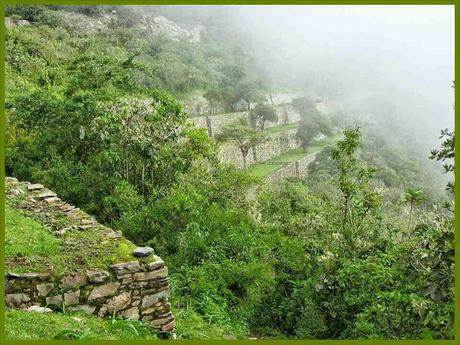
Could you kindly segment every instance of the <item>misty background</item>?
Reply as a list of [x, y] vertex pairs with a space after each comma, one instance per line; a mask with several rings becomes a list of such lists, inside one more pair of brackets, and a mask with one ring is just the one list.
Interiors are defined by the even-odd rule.
[[437, 6], [353, 6], [308, 6], [143, 6], [143, 10], [163, 15], [172, 20], [191, 25], [204, 24], [208, 29], [208, 34], [218, 34], [230, 44], [240, 47], [254, 58], [270, 84], [291, 89], [310, 88], [341, 110], [363, 121], [379, 126], [383, 125], [426, 157], [433, 145], [437, 146], [439, 130], [446, 127], [453, 128], [454, 120], [454, 91], [452, 87], [454, 76], [454, 6], [449, 5]]

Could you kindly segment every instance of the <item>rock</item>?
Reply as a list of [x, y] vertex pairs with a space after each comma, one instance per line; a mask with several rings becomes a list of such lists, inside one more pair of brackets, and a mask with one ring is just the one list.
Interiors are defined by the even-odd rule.
[[96, 309], [96, 307], [95, 306], [85, 305], [78, 305], [74, 307], [72, 307], [66, 308], [70, 311], [79, 311], [88, 314], [93, 314]]
[[133, 251], [133, 255], [136, 257], [146, 257], [152, 254], [153, 254], [154, 251], [153, 248], [149, 247], [138, 247]]
[[34, 305], [28, 308], [27, 311], [41, 313], [48, 313], [53, 312], [53, 310], [48, 308]]
[[71, 288], [75, 288], [84, 286], [88, 284], [88, 280], [86, 274], [79, 272], [78, 273], [74, 273], [70, 275], [66, 276], [61, 279], [61, 286], [67, 289]]
[[107, 305], [103, 304], [99, 310], [97, 315], [102, 318], [108, 313], [107, 310]]
[[12, 307], [19, 307], [24, 303], [26, 303], [30, 301], [30, 297], [28, 295], [20, 293], [16, 294], [7, 294], [5, 297], [5, 302], [7, 306]]
[[27, 187], [28, 191], [32, 191], [39, 190], [43, 189], [45, 187], [41, 184], [37, 183], [38, 184], [29, 184]]
[[53, 305], [59, 307], [63, 306], [62, 305], [63, 299], [61, 295], [57, 295], [55, 296], [47, 297], [46, 300], [46, 304], [49, 305]]
[[47, 198], [46, 197], [45, 202], [50, 203], [56, 203], [61, 201], [61, 199], [57, 197], [49, 197], [51, 198]]
[[54, 287], [54, 284], [50, 283], [44, 283], [46, 284], [41, 284], [37, 285], [38, 296], [42, 297], [46, 297], [49, 293]]
[[175, 321], [176, 320], [173, 320], [167, 324], [162, 326], [161, 329], [162, 331], [169, 332], [173, 330], [174, 330], [175, 326], [176, 326]]
[[125, 275], [130, 273], [139, 272], [141, 269], [140, 265], [138, 261], [134, 261], [130, 262], [122, 263], [111, 265], [110, 268], [116, 273], [117, 277]]
[[81, 323], [83, 323], [83, 320], [81, 318], [75, 317], [70, 317], [75, 321]]
[[21, 278], [33, 280], [35, 279], [42, 280], [48, 279], [52, 274], [52, 270], [47, 270], [49, 271], [39, 273], [33, 272], [29, 272], [21, 274], [20, 275]]
[[139, 318], [139, 311], [137, 307], [133, 307], [123, 311], [120, 315], [125, 319], [138, 320]]
[[8, 189], [8, 194], [14, 195], [18, 195], [22, 194], [22, 191], [19, 189], [14, 188], [9, 190]]
[[75, 209], [75, 206], [69, 205], [67, 204], [65, 205], [60, 209], [64, 212], [69, 212]]
[[142, 302], [142, 308], [148, 308], [150, 307], [161, 300], [165, 300], [169, 298], [170, 294], [169, 290], [164, 290], [152, 295], [147, 295], [143, 297]]
[[132, 275], [127, 275], [126, 277], [125, 275], [122, 281], [122, 283], [123, 285], [128, 284], [133, 282], [133, 278]]
[[120, 285], [120, 283], [109, 283], [104, 285], [103, 285], [93, 288], [88, 298], [88, 300], [92, 300], [104, 297], [112, 296], [115, 295]]
[[142, 281], [149, 280], [153, 279], [166, 278], [168, 274], [168, 270], [165, 266], [164, 268], [153, 271], [135, 273], [133, 277], [135, 282], [136, 281]]
[[108, 239], [112, 239], [121, 238], [122, 236], [122, 235], [121, 231], [115, 231], [111, 229], [107, 229], [106, 233], [104, 234], [104, 238]]
[[37, 196], [39, 199], [43, 199], [55, 197], [57, 196], [57, 194], [51, 191], [47, 190], [41, 193]]
[[7, 272], [6, 275], [7, 277], [16, 278], [21, 278], [21, 275], [17, 273], [11, 272]]
[[13, 183], [17, 183], [18, 181], [19, 180], [13, 177], [7, 177], [5, 178], [7, 182]]
[[154, 326], [158, 326], [166, 324], [172, 320], [172, 314], [168, 313], [166, 315], [153, 320], [151, 323]]
[[86, 225], [79, 225], [78, 228], [83, 231], [85, 231], [89, 229], [97, 227], [97, 224], [90, 224]]
[[64, 299], [65, 305], [69, 306], [72, 305], [76, 305], [79, 303], [80, 291], [81, 290], [78, 290], [74, 291], [68, 292], [64, 294]]
[[164, 267], [165, 263], [161, 258], [155, 255], [153, 256], [154, 258], [156, 260], [147, 264], [147, 269], [150, 271], [156, 270], [160, 268]]
[[66, 233], [66, 229], [60, 229], [62, 230], [58, 230], [54, 231], [54, 235], [57, 237], [61, 237]]
[[109, 272], [105, 271], [87, 271], [87, 275], [90, 283], [101, 283], [105, 281], [106, 281], [109, 276]]
[[146, 315], [141, 317], [141, 321], [146, 322], [144, 321], [149, 321], [153, 319], [153, 316], [151, 315]]
[[128, 307], [131, 301], [131, 297], [130, 293], [126, 292], [112, 298], [107, 301], [107, 311], [111, 314], [115, 311], [119, 311], [124, 309]]

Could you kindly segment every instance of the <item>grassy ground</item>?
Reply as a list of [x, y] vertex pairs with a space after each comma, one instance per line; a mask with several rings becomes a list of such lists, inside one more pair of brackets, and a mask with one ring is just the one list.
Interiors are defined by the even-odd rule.
[[7, 310], [5, 313], [5, 331], [7, 340], [32, 340], [73, 339], [88, 340], [92, 339], [105, 340], [152, 339], [157, 339], [154, 331], [148, 326], [138, 321], [118, 320], [103, 319], [79, 313], [49, 313], [43, 314], [32, 312], [17, 310]]
[[[6, 339], [11, 340], [42, 340], [65, 339], [92, 340], [150, 340], [157, 339], [155, 332], [150, 326], [139, 321], [112, 319], [104, 319], [75, 312], [60, 313], [56, 312], [43, 314], [21, 310], [6, 310], [5, 315], [5, 321]], [[201, 316], [190, 310], [183, 309], [174, 311], [177, 326], [176, 331], [177, 339], [240, 339], [248, 337], [245, 331], [234, 325], [217, 325], [208, 323]]]
[[[133, 260], [132, 252], [137, 246], [123, 237], [117, 238], [110, 238], [115, 232], [100, 225], [86, 230], [78, 229], [79, 222], [71, 219], [60, 212], [52, 209], [52, 205], [44, 205], [41, 213], [25, 210], [19, 210], [19, 205], [25, 201], [20, 199], [14, 200], [9, 199], [6, 207], [5, 256], [6, 270], [15, 273], [51, 271], [54, 276], [59, 276], [63, 274], [84, 270], [106, 270], [111, 264], [129, 261]], [[59, 236], [54, 235], [53, 231], [67, 229], [63, 235]], [[152, 256], [146, 260], [155, 260]]]
[[[285, 165], [303, 158], [308, 155], [320, 152], [323, 148], [329, 145], [333, 144], [341, 138], [341, 133], [333, 136], [325, 138], [316, 142], [309, 146], [305, 152], [300, 148], [292, 149], [275, 157], [270, 160], [270, 164], [262, 163], [253, 165], [249, 167], [248, 172], [255, 177], [262, 178], [274, 173], [280, 169]], [[278, 164], [272, 164], [274, 163], [280, 163]]]
[[275, 172], [280, 169], [284, 165], [282, 164], [271, 164], [259, 163], [261, 164], [257, 164], [251, 165], [248, 169], [248, 173], [255, 177], [259, 177], [261, 178], [269, 175]]
[[17, 211], [6, 205], [5, 210], [5, 219], [6, 223], [5, 232], [5, 257], [21, 257], [30, 258], [33, 263], [36, 256], [51, 256], [56, 255], [59, 251], [59, 240], [38, 222], [33, 219], [25, 217]]
[[289, 124], [276, 126], [268, 128], [265, 129], [266, 133], [268, 134], [272, 134], [279, 133], [285, 131], [294, 129], [298, 127], [300, 125], [297, 123], [291, 123]]

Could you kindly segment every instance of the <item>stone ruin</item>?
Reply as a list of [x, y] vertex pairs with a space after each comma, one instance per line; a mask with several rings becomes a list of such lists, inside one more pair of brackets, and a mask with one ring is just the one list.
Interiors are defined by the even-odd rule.
[[[175, 320], [168, 300], [170, 293], [168, 282], [168, 271], [164, 261], [153, 253], [153, 249], [148, 247], [134, 249], [131, 261], [113, 263], [104, 270], [87, 270], [72, 272], [58, 277], [49, 270], [42, 272], [13, 273], [6, 270], [5, 285], [5, 302], [7, 307], [44, 312], [54, 310], [62, 310], [77, 311], [101, 317], [110, 317], [115, 314], [118, 318], [138, 320], [149, 323], [160, 334], [173, 334], [175, 327]], [[26, 182], [19, 182], [13, 178], [6, 178], [7, 205], [10, 199], [20, 196], [23, 201], [21, 207], [38, 214], [46, 212], [45, 223], [51, 224], [55, 214], [64, 215], [72, 220], [73, 227], [54, 232], [54, 236], [62, 236], [62, 231], [104, 231], [106, 241], [116, 241], [122, 239], [131, 244], [117, 232], [98, 223], [87, 214], [75, 207], [64, 202], [53, 192], [44, 188], [41, 184], [33, 184]]]

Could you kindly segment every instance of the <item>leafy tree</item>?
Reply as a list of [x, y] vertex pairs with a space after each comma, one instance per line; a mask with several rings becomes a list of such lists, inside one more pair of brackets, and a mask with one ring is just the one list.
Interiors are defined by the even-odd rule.
[[274, 107], [267, 103], [259, 103], [251, 110], [250, 114], [251, 124], [253, 124], [253, 128], [258, 127], [262, 130], [264, 130], [266, 121], [274, 122], [278, 120], [278, 116]]
[[336, 179], [336, 184], [341, 194], [341, 220], [342, 230], [349, 245], [352, 249], [360, 228], [365, 219], [373, 211], [377, 210], [380, 205], [380, 198], [377, 192], [372, 189], [369, 184], [371, 179], [375, 173], [375, 169], [367, 167], [358, 160], [357, 151], [360, 145], [361, 134], [359, 127], [352, 129], [344, 130], [344, 139], [338, 142], [332, 150], [331, 154], [332, 158], [336, 163], [338, 168], [338, 175]]
[[260, 90], [261, 88], [260, 82], [253, 77], [246, 77], [241, 79], [235, 87], [235, 101], [241, 99], [245, 101], [247, 105], [247, 111], [250, 112], [252, 104], [264, 100], [264, 97]]
[[218, 108], [218, 106], [222, 101], [222, 95], [220, 91], [216, 89], [209, 89], [203, 96], [205, 97], [209, 104], [209, 113], [212, 115], [216, 113]]
[[[444, 139], [439, 150], [435, 149], [431, 151], [430, 159], [439, 161], [446, 162], [443, 166], [445, 173], [453, 173], [455, 169], [455, 164], [453, 160], [455, 156], [455, 152], [454, 148], [455, 144], [455, 132], [450, 130], [446, 128], [442, 130], [439, 139]], [[453, 193], [454, 191], [454, 182], [449, 182], [446, 189]]]
[[408, 229], [407, 227], [408, 233], [410, 230], [411, 221], [412, 217], [413, 207], [421, 204], [424, 202], [425, 198], [421, 189], [417, 188], [407, 188], [405, 191], [404, 198], [405, 202], [409, 204], [410, 206], [408, 224]]
[[300, 145], [305, 153], [308, 147], [312, 142], [315, 137], [320, 133], [320, 129], [319, 124], [313, 121], [309, 121], [303, 120], [300, 124], [296, 133], [296, 138], [300, 141]]
[[302, 147], [304, 152], [306, 152], [307, 147], [311, 144], [314, 138], [319, 134], [329, 135], [332, 134], [331, 126], [328, 120], [322, 116], [316, 108], [312, 108], [308, 111], [304, 111], [301, 115], [301, 118], [297, 132], [296, 137], [300, 142], [301, 147]]
[[246, 162], [249, 151], [252, 147], [254, 147], [263, 142], [264, 136], [261, 132], [252, 128], [251, 127], [246, 119], [241, 118], [233, 122], [226, 125], [221, 128], [221, 132], [216, 136], [217, 140], [221, 142], [226, 141], [230, 141], [235, 142], [240, 150], [243, 160], [243, 166], [245, 170], [248, 167]]

